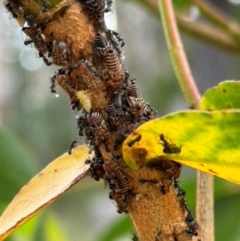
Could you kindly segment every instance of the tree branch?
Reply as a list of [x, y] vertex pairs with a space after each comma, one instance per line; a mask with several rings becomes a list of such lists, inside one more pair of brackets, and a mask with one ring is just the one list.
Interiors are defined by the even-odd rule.
[[[89, 1], [77, 1], [63, 0], [54, 5], [54, 0], [41, 3], [47, 3], [42, 12], [43, 7], [34, 1], [19, 0], [20, 7], [16, 14], [23, 18], [33, 15], [28, 21], [28, 27], [24, 27], [24, 31], [31, 30], [29, 37], [45, 62], [49, 59], [60, 68], [51, 79], [52, 84], [51, 91], [55, 92], [55, 84], [60, 86], [69, 96], [72, 109], [79, 113], [77, 117], [77, 125], [80, 136], [84, 136], [91, 149], [95, 151], [95, 158], [92, 162], [90, 172], [96, 180], [103, 179], [110, 189], [109, 197], [116, 202], [119, 213], [129, 213], [139, 237], [141, 241], [191, 241], [196, 232], [196, 228], [191, 226], [195, 220], [188, 220], [187, 206], [183, 190], [173, 182], [173, 178], [166, 170], [143, 167], [138, 171], [129, 170], [122, 157], [122, 143], [126, 135], [130, 133], [139, 125], [156, 117], [156, 111], [139, 96], [135, 80], [123, 65], [121, 53], [121, 48], [125, 43], [119, 34], [106, 28], [104, 17], [105, 7], [105, 0], [97, 1], [93, 3]], [[180, 164], [176, 168], [180, 173]], [[170, 164], [165, 166], [168, 170]], [[84, 96], [84, 100], [79, 96]]]
[[[191, 22], [184, 19], [184, 17], [177, 13], [176, 14], [176, 18], [178, 25], [179, 29], [183, 31], [187, 34], [192, 36], [193, 37], [198, 40], [202, 40], [204, 42], [213, 46], [221, 49], [230, 53], [240, 55], [240, 46], [239, 41], [238, 41], [224, 32], [204, 23], [197, 21], [191, 21]], [[137, 2], [141, 4], [150, 11], [154, 16], [159, 18], [159, 13], [156, 1], [152, 0], [141, 0]]]
[[[185, 94], [187, 100], [194, 108], [198, 108], [200, 97], [199, 91], [196, 86], [190, 70], [180, 37], [178, 31], [175, 18], [174, 11], [171, 0], [158, 0], [159, 5], [161, 14], [162, 21], [169, 50], [171, 59], [175, 73], [177, 77], [183, 93]], [[197, 207], [196, 211], [197, 217], [197, 221], [200, 227], [200, 232], [199, 234], [200, 240], [205, 240], [212, 241], [213, 239], [214, 228], [212, 219], [214, 219], [213, 212], [213, 188], [212, 183], [213, 177], [203, 173], [198, 172], [197, 185]], [[207, 209], [210, 212], [206, 212]]]
[[223, 30], [231, 35], [235, 38], [239, 40], [240, 40], [240, 28], [239, 24], [224, 13], [219, 9], [218, 9], [210, 3], [206, 1], [202, 0], [190, 0], [192, 3], [196, 5], [204, 16], [213, 23], [217, 26], [219, 26]]

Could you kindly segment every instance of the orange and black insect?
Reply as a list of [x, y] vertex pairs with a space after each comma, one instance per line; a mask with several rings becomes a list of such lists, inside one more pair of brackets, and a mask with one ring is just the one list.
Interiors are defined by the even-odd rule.
[[112, 103], [110, 103], [106, 108], [106, 110], [110, 116], [115, 117], [120, 116], [118, 115], [122, 115], [124, 114], [123, 110], [121, 106], [117, 106]]
[[39, 28], [36, 18], [31, 14], [24, 14], [23, 16], [29, 27], [33, 27], [37, 29]]
[[139, 96], [138, 89], [135, 81], [132, 81], [127, 87], [128, 95], [133, 97], [138, 98]]
[[97, 143], [101, 140], [103, 140], [109, 133], [109, 131], [105, 120], [104, 120], [99, 112], [91, 112], [87, 115], [86, 119], [89, 126], [89, 129], [94, 136], [94, 140], [95, 139]]
[[30, 38], [24, 41], [25, 46], [26, 45], [30, 45], [29, 44], [33, 43], [35, 47], [38, 51], [39, 55], [39, 57], [42, 57], [46, 65], [51, 65], [51, 61], [50, 63], [47, 58], [43, 55], [46, 54], [48, 52], [49, 48], [48, 49], [48, 44], [46, 43], [44, 35], [40, 33], [40, 29], [36, 26], [35, 27], [34, 20], [31, 21], [34, 21], [30, 24], [34, 24], [34, 26], [32, 27], [24, 27], [23, 26], [22, 31]]
[[106, 66], [108, 70], [113, 72], [120, 73], [118, 72], [122, 73], [122, 69], [121, 64], [119, 60], [119, 58], [115, 50], [114, 52], [114, 49], [110, 48], [109, 48], [108, 49], [106, 52], [105, 59]]
[[54, 40], [52, 46], [52, 60], [53, 64], [60, 65], [58, 66], [63, 66], [67, 64], [69, 55], [70, 55], [69, 49], [66, 43], [62, 41]]
[[[104, 32], [106, 29], [106, 27], [104, 19], [104, 15], [105, 9], [112, 9], [111, 8], [111, 1], [107, 0], [109, 1], [109, 4], [107, 4], [107, 8], [105, 8], [106, 2], [105, 4], [105, 0], [79, 0], [85, 3], [87, 8], [90, 13], [90, 16], [97, 20], [97, 23], [99, 30]], [[109, 8], [108, 7], [109, 5]]]
[[110, 189], [111, 189], [110, 195], [110, 199], [114, 199], [117, 203], [119, 208], [118, 211], [119, 213], [126, 212], [127, 206], [127, 200], [129, 195], [130, 187], [129, 181], [128, 178], [124, 172], [120, 169], [119, 164], [115, 161], [111, 161], [109, 162], [105, 162], [103, 166], [106, 173], [105, 179], [108, 184]]
[[99, 34], [96, 34], [94, 41], [94, 46], [96, 49], [96, 53], [97, 51], [98, 56], [102, 57], [105, 56], [109, 45], [107, 41], [102, 35], [103, 34], [97, 33]]

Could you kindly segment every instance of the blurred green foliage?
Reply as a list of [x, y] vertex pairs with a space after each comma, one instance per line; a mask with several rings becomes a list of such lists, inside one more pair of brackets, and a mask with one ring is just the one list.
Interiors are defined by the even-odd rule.
[[[26, 48], [23, 44], [19, 46], [22, 41], [19, 27], [14, 28], [13, 20], [9, 20], [5, 10], [1, 9], [2, 26], [1, 39], [1, 62], [5, 72], [1, 69], [0, 114], [1, 119], [0, 140], [0, 211], [2, 212], [13, 197], [22, 186], [48, 163], [67, 150], [70, 143], [77, 135], [74, 114], [71, 112], [67, 97], [60, 91], [60, 98], [56, 99], [50, 93], [49, 88], [50, 84], [48, 79], [54, 72], [53, 68], [42, 67], [36, 71], [26, 71], [20, 61], [20, 56]], [[96, 241], [116, 241], [131, 240], [133, 228], [127, 216], [117, 214], [115, 206], [108, 198], [108, 190], [103, 190], [104, 185], [91, 179], [85, 179], [75, 186], [48, 208], [33, 219], [8, 238], [9, 241], [56, 241], [73, 240]], [[186, 108], [170, 64], [160, 24], [155, 18], [151, 18], [148, 12], [133, 3], [118, 1], [117, 6], [119, 18], [119, 28], [127, 44], [125, 49], [126, 65], [131, 73], [136, 76], [140, 91], [144, 98], [148, 99], [158, 111], [160, 115]], [[199, 44], [194, 40], [184, 37], [185, 48], [201, 91], [205, 92], [208, 88], [225, 79], [240, 78], [239, 58], [216, 51], [209, 47]], [[217, 241], [231, 241], [240, 240], [240, 210], [239, 206], [240, 194], [240, 187], [216, 178], [215, 183], [215, 232]], [[194, 213], [196, 187], [194, 171], [184, 167], [183, 173], [180, 179], [182, 186], [187, 193], [187, 199], [190, 207]], [[229, 4], [226, 11], [235, 18], [239, 18], [239, 7]], [[175, 0], [177, 9], [183, 9], [187, 6], [185, 1]], [[32, 62], [43, 61], [40, 59], [36, 59], [34, 50], [32, 50]], [[4, 56], [4, 48], [7, 51]]]

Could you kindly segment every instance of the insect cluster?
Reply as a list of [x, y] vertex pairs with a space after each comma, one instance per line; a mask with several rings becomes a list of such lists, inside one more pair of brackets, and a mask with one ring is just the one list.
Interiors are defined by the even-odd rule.
[[175, 178], [173, 182], [173, 183], [177, 196], [180, 202], [180, 204], [182, 208], [186, 213], [186, 216], [185, 221], [187, 225], [188, 229], [186, 232], [187, 232], [192, 236], [196, 236], [198, 235], [197, 230], [198, 230], [198, 226], [195, 220], [192, 215], [191, 211], [187, 203], [186, 196], [185, 198], [186, 193], [179, 185], [177, 180]]
[[[19, 5], [17, 0], [5, 0], [5, 6], [14, 18], [21, 18], [24, 22], [22, 30], [26, 35], [25, 45], [33, 45], [46, 65], [54, 64], [60, 67], [50, 79], [50, 92], [57, 94], [57, 86], [60, 86], [69, 96], [71, 107], [75, 114], [77, 119], [77, 127], [79, 136], [85, 137], [90, 149], [95, 152], [95, 158], [91, 162], [90, 167], [90, 171], [94, 180], [104, 179], [111, 191], [110, 196], [117, 204], [119, 212], [127, 212], [127, 203], [134, 195], [131, 191], [128, 177], [121, 168], [124, 164], [118, 160], [122, 159], [121, 149], [121, 145], [126, 136], [143, 123], [156, 117], [156, 112], [139, 94], [135, 79], [128, 71], [123, 63], [122, 48], [125, 44], [124, 40], [118, 32], [107, 28], [104, 17], [104, 14], [112, 10], [113, 1], [109, 0], [82, 0], [74, 1], [74, 3], [82, 6], [83, 10], [79, 13], [87, 15], [88, 21], [91, 23], [95, 33], [90, 44], [92, 50], [91, 54], [86, 53], [80, 49], [77, 54], [73, 48], [74, 42], [70, 41], [67, 35], [63, 38], [58, 38], [53, 33], [46, 30], [49, 22], [39, 21], [38, 16], [34, 16], [25, 10]], [[175, 189], [180, 193], [180, 202], [189, 215], [186, 221], [189, 223], [189, 230], [192, 224], [190, 211], [186, 203], [185, 196], [179, 186], [175, 183]], [[161, 140], [166, 152], [174, 152], [181, 151], [181, 147], [173, 148], [162, 136]], [[170, 186], [172, 183], [172, 176], [175, 181], [179, 173], [175, 174], [168, 171], [173, 167], [165, 166], [163, 167], [157, 166], [157, 168], [169, 174]], [[165, 183], [161, 185], [159, 190], [164, 194], [167, 192]], [[129, 146], [133, 145], [142, 139], [140, 134]], [[75, 139], [68, 150], [71, 155], [71, 149], [77, 144]], [[47, 6], [43, 6], [42, 12], [47, 12]], [[65, 12], [62, 12], [53, 16], [63, 16]], [[179, 165], [176, 169], [180, 171]], [[196, 234], [192, 230], [191, 234]]]

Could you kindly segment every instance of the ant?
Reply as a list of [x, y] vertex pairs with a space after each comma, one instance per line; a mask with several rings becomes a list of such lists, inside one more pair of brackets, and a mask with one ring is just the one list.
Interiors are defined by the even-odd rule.
[[135, 143], [140, 141], [142, 137], [141, 135], [138, 135], [136, 138], [131, 141], [130, 141], [126, 144], [130, 147], [132, 147]]
[[72, 154], [72, 150], [75, 146], [76, 148], [76, 146], [78, 142], [77, 140], [73, 140], [70, 145], [68, 149], [68, 154], [71, 155]]
[[163, 134], [160, 134], [160, 139], [162, 143], [161, 143], [163, 146], [163, 152], [167, 154], [179, 154], [181, 151], [181, 146], [178, 147], [178, 146], [174, 144], [170, 144], [165, 138]]

